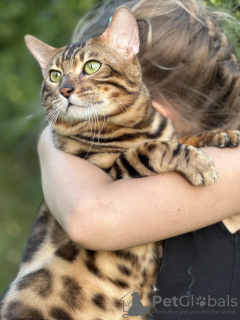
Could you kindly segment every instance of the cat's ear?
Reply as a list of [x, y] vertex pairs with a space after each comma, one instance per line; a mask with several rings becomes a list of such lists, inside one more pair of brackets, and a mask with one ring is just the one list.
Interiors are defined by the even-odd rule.
[[26, 35], [25, 38], [25, 42], [29, 50], [38, 62], [42, 70], [43, 75], [45, 72], [45, 70], [51, 58], [56, 54], [57, 50], [57, 49], [47, 45], [36, 38], [32, 36], [28, 35]]
[[139, 51], [140, 42], [139, 39], [139, 32], [137, 23], [135, 17], [129, 9], [125, 7], [120, 7], [115, 13], [112, 19], [110, 24], [106, 30], [100, 38], [106, 43], [111, 46], [115, 47], [119, 50], [123, 52], [127, 58], [132, 59], [134, 55], [136, 55]]

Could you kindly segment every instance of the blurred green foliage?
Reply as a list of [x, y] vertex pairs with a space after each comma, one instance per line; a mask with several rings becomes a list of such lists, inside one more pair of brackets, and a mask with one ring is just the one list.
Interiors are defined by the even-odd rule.
[[[41, 73], [37, 63], [28, 51], [24, 43], [24, 35], [29, 34], [33, 35], [52, 46], [60, 47], [71, 42], [71, 34], [79, 19], [97, 0], [1, 0], [0, 5], [0, 124], [0, 250], [0, 294], [15, 277], [21, 258], [23, 249], [42, 198], [40, 174], [36, 150], [37, 139], [42, 129], [45, 125], [44, 118], [44, 113], [40, 105], [40, 95]], [[221, 0], [207, 0], [206, 3], [232, 12], [239, 19], [239, 1]], [[228, 23], [225, 27], [229, 33], [234, 35], [234, 40], [239, 48], [240, 26], [235, 23], [230, 28]]]
[[[224, 12], [228, 15], [222, 19], [222, 26], [224, 31], [228, 36], [232, 43], [234, 43], [237, 57], [240, 59], [240, 22], [239, 24], [240, 18], [240, 0], [205, 0], [204, 2], [210, 7], [214, 9], [220, 9], [221, 12]], [[238, 21], [237, 23], [235, 22]]]

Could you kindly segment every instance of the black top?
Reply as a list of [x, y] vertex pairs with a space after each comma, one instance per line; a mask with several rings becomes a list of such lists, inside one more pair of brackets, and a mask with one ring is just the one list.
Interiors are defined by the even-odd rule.
[[190, 233], [189, 233], [165, 240], [163, 260], [159, 272], [157, 282], [157, 290], [154, 295], [153, 300], [155, 307], [151, 320], [189, 320], [193, 319], [206, 320], [240, 320], [240, 232], [233, 234], [229, 232], [222, 222]]

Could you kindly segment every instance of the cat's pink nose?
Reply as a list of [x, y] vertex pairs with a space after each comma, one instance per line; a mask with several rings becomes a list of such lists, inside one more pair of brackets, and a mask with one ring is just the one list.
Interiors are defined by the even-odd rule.
[[74, 89], [73, 87], [64, 87], [66, 88], [62, 88], [60, 91], [60, 92], [64, 97], [69, 98], [69, 97], [71, 93]]

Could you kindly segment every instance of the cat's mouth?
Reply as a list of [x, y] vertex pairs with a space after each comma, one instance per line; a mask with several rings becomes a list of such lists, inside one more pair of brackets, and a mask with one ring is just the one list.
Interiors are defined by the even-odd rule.
[[69, 102], [68, 107], [67, 105], [66, 111], [68, 111], [70, 107], [85, 107], [85, 104], [78, 104]]
[[[74, 101], [70, 102], [69, 100], [66, 110], [67, 112], [70, 107], [82, 108], [89, 107], [89, 105], [90, 105], [88, 101]], [[101, 102], [98, 102], [99, 105], [102, 101], [99, 101]]]
[[83, 107], [83, 105], [79, 104], [81, 105], [78, 104], [69, 102], [66, 109], [66, 113], [71, 107]]
[[68, 101], [67, 111], [70, 107], [85, 107], [86, 103], [84, 100], [81, 100], [76, 98], [72, 96], [71, 96]]

